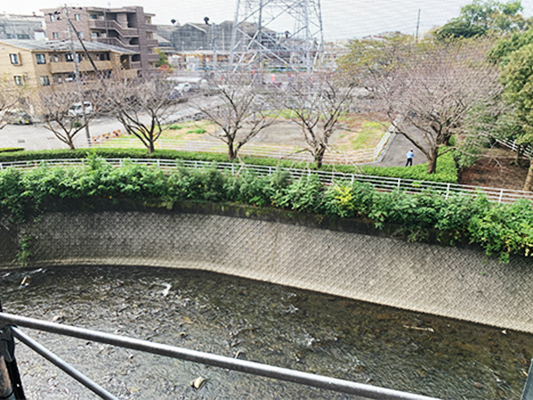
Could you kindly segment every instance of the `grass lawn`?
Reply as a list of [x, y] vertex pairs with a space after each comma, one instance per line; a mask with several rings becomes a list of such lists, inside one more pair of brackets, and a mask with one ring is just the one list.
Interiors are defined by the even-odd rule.
[[345, 126], [345, 130], [341, 132], [338, 138], [334, 143], [335, 148], [340, 151], [349, 151], [375, 148], [387, 130], [390, 124], [383, 122], [372, 121], [364, 118], [363, 116], [353, 114], [342, 118], [341, 121]]
[[[388, 128], [389, 124], [384, 122], [376, 122], [358, 114], [348, 114], [341, 117], [340, 122], [342, 131], [336, 133], [331, 140], [333, 147], [338, 151], [350, 151], [374, 148]], [[179, 140], [192, 141], [204, 138], [217, 130], [217, 126], [208, 120], [200, 120], [167, 125], [159, 138], [166, 140]], [[287, 132], [282, 135], [261, 133], [262, 139], [254, 141], [254, 147], [259, 147], [263, 144], [268, 147], [277, 146], [281, 148], [292, 147], [300, 147], [304, 146], [300, 131], [291, 125], [291, 135], [296, 139], [291, 141]], [[117, 138], [111, 139], [102, 143], [102, 147], [108, 147], [143, 148], [141, 141], [134, 136], [124, 136]], [[270, 128], [273, 130], [280, 131], [280, 128]], [[213, 138], [209, 138], [210, 140], [218, 142]], [[302, 144], [293, 143], [295, 140]], [[288, 126], [289, 122], [284, 122]]]

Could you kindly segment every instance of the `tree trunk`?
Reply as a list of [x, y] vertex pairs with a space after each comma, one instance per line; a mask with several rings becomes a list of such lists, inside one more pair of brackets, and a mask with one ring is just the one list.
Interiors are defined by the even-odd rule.
[[72, 139], [69, 138], [67, 142], [67, 146], [68, 145], [70, 150], [75, 150], [75, 146]]
[[524, 149], [522, 145], [518, 145], [516, 153], [516, 157], [515, 162], [517, 166], [521, 166], [522, 162], [521, 161], [524, 150]]
[[325, 148], [321, 146], [316, 152], [314, 157], [315, 159], [315, 165], [317, 170], [321, 168], [323, 159], [325, 152], [326, 149]]
[[530, 164], [527, 175], [523, 190], [526, 191], [532, 191], [533, 189], [533, 158], [530, 159]]
[[152, 154], [154, 151], [154, 143], [153, 141], [149, 141], [148, 152], [148, 154]]
[[234, 148], [233, 142], [228, 142], [228, 157], [230, 162], [232, 162], [237, 156], [237, 152]]
[[438, 148], [434, 148], [436, 149], [432, 149], [429, 151], [428, 162], [427, 173], [429, 174], [433, 174], [435, 173], [437, 168]]

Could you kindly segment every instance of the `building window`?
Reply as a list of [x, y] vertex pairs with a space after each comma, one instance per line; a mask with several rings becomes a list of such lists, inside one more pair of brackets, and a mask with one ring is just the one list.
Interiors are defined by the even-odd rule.
[[79, 14], [75, 14], [74, 16], [76, 21], [80, 21], [81, 19], [81, 15]]
[[37, 64], [46, 64], [45, 54], [37, 54], [35, 55]]
[[68, 53], [66, 54], [65, 55], [65, 60], [68, 62], [73, 62], [73, 58], [72, 53]]
[[78, 37], [79, 39], [83, 39], [83, 32], [78, 32]]
[[40, 79], [41, 85], [44, 86], [48, 86], [50, 85], [50, 81], [48, 76], [41, 76]]
[[50, 16], [50, 20], [51, 22], [55, 22], [56, 20], [56, 15], [52, 14]]
[[24, 81], [23, 76], [14, 76], [14, 80], [16, 85], [18, 86], [22, 86], [24, 85]]
[[90, 19], [93, 20], [97, 20], [98, 18], [99, 17], [95, 14], [90, 14]]
[[91, 37], [93, 38], [97, 38], [101, 35], [97, 32], [91, 32]]
[[10, 54], [10, 58], [11, 64], [18, 65], [20, 64], [19, 55], [17, 54]]
[[60, 60], [59, 55], [55, 54], [53, 56], [53, 62], [57, 63]]
[[59, 37], [58, 32], [54, 32], [52, 33], [53, 39], [59, 39]]
[[59, 75], [57, 77], [57, 83], [60, 84], [62, 83], [62, 77], [63, 76]]

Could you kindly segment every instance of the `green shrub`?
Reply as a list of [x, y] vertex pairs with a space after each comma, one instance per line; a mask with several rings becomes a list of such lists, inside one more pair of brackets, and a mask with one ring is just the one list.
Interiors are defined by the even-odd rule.
[[206, 130], [202, 128], [197, 128], [193, 129], [189, 130], [188, 129], [187, 134], [194, 133], [198, 134], [202, 134], [206, 132]]
[[165, 129], [175, 130], [179, 130], [183, 129], [183, 126], [177, 124], [173, 124], [169, 126]]
[[[194, 160], [220, 163], [223, 162], [228, 163], [229, 159], [226, 154], [206, 153], [169, 150], [156, 150], [150, 155], [146, 149], [140, 149], [125, 148], [121, 149], [107, 148], [91, 148], [93, 149], [59, 150], [29, 151], [20, 151], [9, 153], [0, 153], [0, 162], [49, 159], [84, 158], [91, 154], [104, 158], [133, 158]], [[388, 167], [366, 166], [362, 167], [347, 165], [325, 164], [319, 170], [330, 172], [356, 173], [369, 175], [428, 181], [432, 181], [456, 183], [458, 178], [454, 160], [451, 152], [439, 157], [437, 165], [437, 174], [427, 175], [427, 163], [407, 168], [403, 167]], [[233, 161], [236, 165], [242, 163], [253, 165], [314, 170], [313, 163], [269, 158], [243, 156]]]
[[424, 181], [433, 181], [440, 182], [457, 183], [458, 179], [458, 174], [452, 152], [448, 152], [441, 156], [437, 160], [437, 169], [435, 174], [427, 174], [427, 164], [421, 164], [408, 167], [388, 167], [366, 166], [363, 167], [363, 173], [366, 175], [381, 176]]
[[24, 151], [24, 148], [16, 147], [9, 147], [5, 148], [0, 148], [0, 153], [5, 152], [13, 152]]
[[310, 213], [326, 214], [337, 217], [355, 217], [369, 219], [377, 228], [393, 223], [411, 240], [425, 240], [433, 229], [451, 241], [468, 240], [483, 247], [488, 254], [499, 254], [504, 262], [512, 254], [531, 256], [533, 252], [533, 207], [531, 201], [520, 201], [513, 204], [493, 204], [483, 197], [450, 196], [448, 200], [430, 191], [414, 195], [398, 191], [390, 193], [379, 192], [368, 184], [343, 182], [337, 182], [332, 186], [324, 186], [315, 173], [308, 174], [292, 182], [286, 172], [277, 171], [271, 175], [259, 177], [246, 170], [239, 171], [235, 176], [221, 172], [214, 165], [201, 169], [188, 169], [180, 166], [170, 173], [165, 174], [161, 169], [125, 161], [121, 168], [115, 168], [92, 153], [83, 166], [65, 168], [42, 165], [38, 168], [22, 171], [10, 168], [0, 170], [0, 213], [14, 221], [21, 221], [44, 211], [44, 205], [53, 204], [62, 199], [128, 199], [152, 206], [170, 207], [183, 201], [233, 202], [258, 206], [270, 206]]

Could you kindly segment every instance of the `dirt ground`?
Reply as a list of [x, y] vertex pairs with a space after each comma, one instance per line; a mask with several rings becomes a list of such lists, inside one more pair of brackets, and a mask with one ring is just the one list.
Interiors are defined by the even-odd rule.
[[481, 159], [473, 166], [463, 170], [459, 178], [459, 183], [469, 185], [489, 187], [494, 187], [517, 190], [522, 190], [526, 178], [528, 161], [524, 160], [522, 166], [515, 165], [515, 153], [510, 150], [500, 149], [492, 149]]
[[[355, 140], [363, 133], [365, 144], [361, 147], [366, 148], [372, 148], [376, 146], [388, 126], [384, 124], [370, 132], [365, 132], [364, 122], [374, 121], [371, 117], [365, 118], [365, 116], [350, 114], [339, 123], [338, 129], [332, 136], [330, 140], [330, 145], [343, 151], [351, 150], [351, 142]], [[249, 143], [271, 145], [306, 147], [301, 127], [296, 122], [283, 120], [281, 119], [269, 127], [261, 131], [258, 135], [251, 139]], [[205, 121], [198, 121], [197, 124], [201, 124], [208, 132], [202, 135], [183, 137], [183, 139], [204, 140], [214, 140], [210, 134], [221, 130], [213, 125], [205, 124]]]

